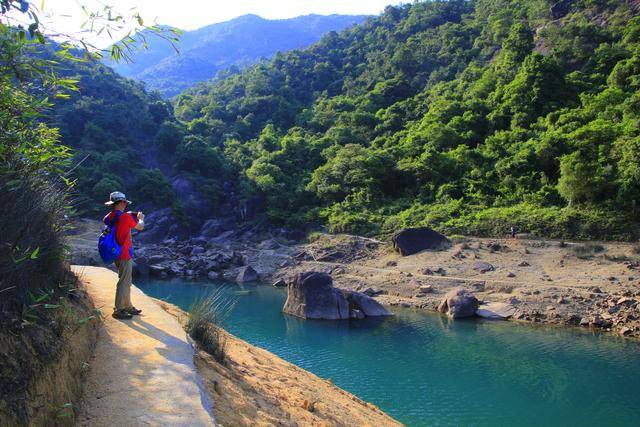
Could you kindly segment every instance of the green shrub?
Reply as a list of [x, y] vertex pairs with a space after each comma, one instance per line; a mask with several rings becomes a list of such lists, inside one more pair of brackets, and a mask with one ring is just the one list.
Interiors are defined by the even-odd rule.
[[486, 207], [461, 204], [458, 200], [446, 203], [414, 204], [409, 208], [387, 217], [383, 224], [381, 234], [388, 235], [400, 228], [414, 226], [428, 226], [449, 235], [506, 236], [513, 225], [520, 232], [545, 237], [586, 240], [590, 239], [613, 240], [636, 240], [640, 232], [635, 219], [630, 215], [611, 209], [588, 205], [572, 207], [544, 207], [526, 203], [522, 203], [507, 207]]
[[322, 238], [323, 234], [322, 232], [312, 232], [308, 234], [307, 239], [310, 243], [317, 241]]

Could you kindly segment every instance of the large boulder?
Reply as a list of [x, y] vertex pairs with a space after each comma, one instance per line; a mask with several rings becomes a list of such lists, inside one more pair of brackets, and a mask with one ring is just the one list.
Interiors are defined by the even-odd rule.
[[258, 282], [260, 279], [258, 272], [250, 266], [245, 266], [240, 269], [236, 277], [236, 282], [239, 283]]
[[341, 291], [333, 287], [331, 276], [327, 273], [315, 272], [304, 272], [298, 274], [293, 281], [288, 287], [287, 298], [283, 308], [283, 312], [288, 314], [306, 319], [324, 319], [328, 320], [349, 319], [349, 304]]
[[400, 231], [393, 235], [392, 240], [394, 249], [404, 256], [410, 255], [425, 250], [430, 249], [434, 250], [441, 249], [448, 246], [450, 242], [445, 236], [427, 227], [419, 227], [415, 228], [407, 228]]
[[383, 307], [378, 301], [363, 293], [351, 290], [343, 292], [349, 304], [351, 311], [361, 312], [364, 316], [368, 317], [387, 316], [393, 315]]
[[474, 316], [479, 306], [479, 302], [475, 296], [468, 290], [461, 288], [457, 288], [448, 292], [438, 307], [439, 312], [448, 314], [450, 318], [454, 319]]

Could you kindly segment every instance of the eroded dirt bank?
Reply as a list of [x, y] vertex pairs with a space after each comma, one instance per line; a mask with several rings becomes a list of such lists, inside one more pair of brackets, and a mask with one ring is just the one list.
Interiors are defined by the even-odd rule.
[[2, 330], [0, 336], [0, 426], [32, 425], [37, 426], [58, 426], [73, 425], [80, 409], [86, 375], [96, 342], [99, 322], [83, 285], [76, 282], [75, 289], [67, 298], [41, 300], [28, 307], [24, 321]]

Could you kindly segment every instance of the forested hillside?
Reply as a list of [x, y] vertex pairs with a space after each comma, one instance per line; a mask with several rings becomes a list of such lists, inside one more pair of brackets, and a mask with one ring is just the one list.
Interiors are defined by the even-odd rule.
[[[60, 142], [71, 149], [73, 159], [69, 176], [74, 179], [73, 206], [83, 214], [102, 211], [102, 203], [114, 188], [127, 188], [132, 197], [148, 206], [174, 205], [176, 199], [167, 178], [173, 175], [175, 143], [180, 137], [183, 127], [174, 119], [171, 105], [154, 94], [147, 93], [142, 84], [119, 76], [111, 69], [96, 62], [64, 59], [56, 64], [56, 72], [60, 77], [75, 81], [76, 90], [67, 92], [64, 97], [55, 99], [52, 108], [45, 110], [43, 119], [50, 126], [58, 129]], [[51, 41], [46, 47], [39, 47], [39, 56], [47, 60], [53, 60], [62, 48]], [[81, 52], [70, 51], [70, 55], [81, 56]]]
[[185, 92], [175, 102], [176, 117], [187, 125], [189, 143], [178, 144], [180, 167], [215, 180], [221, 167], [239, 182], [244, 199], [263, 197], [265, 214], [276, 224], [300, 225], [311, 222], [327, 223], [331, 230], [372, 234], [387, 233], [407, 225], [426, 224], [455, 233], [503, 234], [510, 226], [550, 236], [625, 238], [637, 235], [637, 200], [640, 183], [639, 125], [640, 103], [640, 5], [637, 1], [561, 0], [432, 1], [387, 8], [380, 17], [338, 34], [333, 31], [311, 48], [285, 53], [221, 80]]
[[213, 24], [196, 30], [183, 32], [177, 45], [180, 52], [179, 55], [170, 44], [159, 38], [148, 35], [145, 40], [148, 48], [135, 51], [132, 55], [133, 61], [109, 62], [120, 75], [144, 81], [149, 89], [157, 90], [167, 97], [173, 96], [199, 82], [213, 78], [217, 73], [230, 67], [240, 67], [254, 63], [262, 58], [270, 57], [277, 52], [306, 47], [316, 42], [328, 31], [339, 31], [345, 28], [364, 21], [366, 16], [322, 15], [312, 15], [280, 20], [268, 20], [255, 15], [244, 15], [229, 21]]

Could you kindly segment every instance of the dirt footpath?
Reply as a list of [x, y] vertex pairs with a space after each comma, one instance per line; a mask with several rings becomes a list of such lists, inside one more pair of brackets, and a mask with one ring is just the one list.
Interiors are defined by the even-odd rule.
[[116, 320], [111, 317], [117, 279], [116, 274], [105, 268], [74, 266], [73, 270], [85, 284], [86, 289], [94, 304], [104, 315], [94, 356], [90, 363], [85, 396], [77, 425], [96, 426], [137, 426], [160, 425], [183, 426], [215, 426], [208, 398], [194, 364], [194, 352], [183, 329], [176, 319], [163, 310], [137, 288], [132, 287], [132, 301], [136, 307], [143, 310], [142, 315], [129, 320]]

